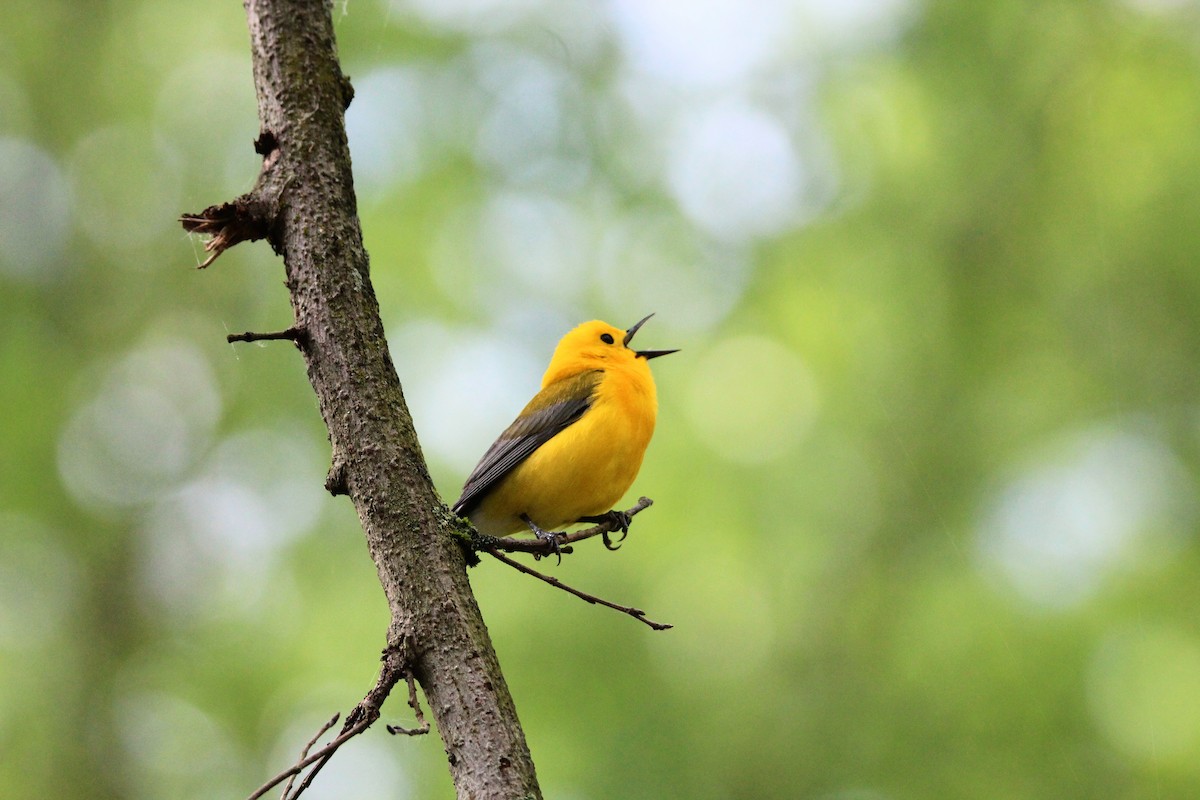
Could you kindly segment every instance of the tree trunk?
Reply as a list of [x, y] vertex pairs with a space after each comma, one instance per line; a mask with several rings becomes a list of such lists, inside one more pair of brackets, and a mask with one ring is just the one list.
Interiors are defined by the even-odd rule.
[[385, 339], [358, 219], [343, 115], [353, 93], [337, 59], [330, 2], [319, 0], [246, 0], [261, 129], [256, 148], [265, 160], [254, 190], [225, 207], [227, 216], [213, 243], [216, 253], [240, 240], [266, 237], [283, 259], [296, 322], [289, 334], [306, 358], [307, 371], [329, 431], [333, 464], [326, 487], [335, 494], [348, 493], [356, 508], [390, 608], [389, 649], [403, 654], [403, 665], [422, 686], [443, 741], [459, 798], [540, 798], [534, 766], [506, 683], [467, 578], [465, 556], [454, 535], [457, 524], [432, 485]]

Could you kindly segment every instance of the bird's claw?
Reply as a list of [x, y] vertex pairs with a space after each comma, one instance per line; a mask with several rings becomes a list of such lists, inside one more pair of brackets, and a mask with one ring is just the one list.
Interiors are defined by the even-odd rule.
[[611, 510], [600, 518], [602, 524], [610, 526], [613, 532], [620, 531], [621, 537], [614, 542], [610, 535], [610, 530], [605, 530], [601, 532], [603, 544], [610, 552], [620, 549], [620, 544], [627, 536], [632, 517], [625, 511]]
[[[555, 555], [557, 559], [557, 563], [561, 564], [562, 549], [560, 539], [562, 534], [557, 532], [553, 532], [536, 529], [535, 534], [536, 538], [547, 543], [551, 553]], [[540, 560], [542, 554], [534, 553], [535, 560]]]
[[[563, 550], [560, 537], [564, 535], [558, 532], [546, 531], [536, 524], [526, 515], [522, 515], [522, 518], [532, 531], [537, 539], [548, 544], [549, 551], [557, 557], [557, 563], [561, 564]], [[534, 553], [535, 560], [540, 560], [542, 554]], [[567, 552], [570, 552], [569, 547]]]

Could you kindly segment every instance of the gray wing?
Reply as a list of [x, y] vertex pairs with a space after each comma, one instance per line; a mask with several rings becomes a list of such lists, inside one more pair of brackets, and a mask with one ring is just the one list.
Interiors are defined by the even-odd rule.
[[489, 448], [466, 481], [461, 495], [452, 508], [459, 515], [469, 515], [492, 488], [539, 447], [582, 417], [591, 406], [595, 389], [603, 376], [603, 370], [594, 370], [555, 383], [539, 392], [527, 405], [518, 417]]

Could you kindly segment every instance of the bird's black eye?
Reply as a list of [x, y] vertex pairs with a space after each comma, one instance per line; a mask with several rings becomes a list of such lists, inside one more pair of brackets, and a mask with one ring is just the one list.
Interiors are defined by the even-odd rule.
[[601, 340], [607, 344], [613, 344], [614, 340], [612, 335], [608, 333], [603, 333], [600, 337]]

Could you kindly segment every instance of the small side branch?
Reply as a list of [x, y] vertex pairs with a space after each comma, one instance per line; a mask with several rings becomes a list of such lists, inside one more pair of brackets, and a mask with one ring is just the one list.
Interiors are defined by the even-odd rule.
[[429, 734], [430, 726], [421, 709], [417, 696], [416, 683], [412, 673], [407, 673], [406, 678], [409, 692], [408, 701], [409, 706], [413, 710], [418, 724], [416, 728], [407, 728], [397, 725], [387, 725], [386, 730], [391, 734], [412, 736]]
[[[337, 722], [340, 717], [340, 713], [335, 713], [330, 719], [309, 741], [301, 751], [299, 761], [303, 761], [309, 756], [309, 752], [319, 739]], [[289, 778], [285, 786], [281, 796], [285, 798], [290, 794], [297, 773], [293, 773]]]
[[574, 588], [551, 576], [545, 575], [510, 558], [493, 549], [487, 551], [490, 555], [517, 570], [537, 578], [551, 585], [561, 589], [591, 604], [599, 604], [626, 614], [642, 622], [654, 630], [664, 630], [671, 629], [674, 625], [652, 621], [647, 618], [644, 611], [633, 607], [619, 605]]
[[[409, 688], [409, 704], [417, 714], [418, 728], [410, 730], [388, 725], [389, 732], [419, 735], [429, 732], [429, 726], [420, 709], [417, 699], [415, 682], [409, 664], [409, 643], [406, 638], [400, 645], [390, 645], [384, 650], [382, 658], [383, 665], [375, 685], [358, 705], [347, 715], [341, 730], [336, 738], [315, 752], [309, 753], [312, 747], [337, 721], [338, 715], [334, 715], [302, 749], [297, 762], [265, 783], [249, 796], [248, 800], [257, 800], [277, 785], [287, 781], [281, 800], [296, 800], [311, 784], [316, 775], [343, 744], [364, 731], [380, 718], [382, 705], [402, 677], [407, 680]], [[310, 766], [312, 767], [293, 792], [293, 781]]]
[[[262, 786], [249, 796], [248, 800], [258, 800], [275, 786], [301, 772], [310, 765], [319, 761], [324, 762], [343, 744], [370, 726], [371, 722], [364, 718], [357, 723], [344, 728], [337, 738], [315, 752], [300, 759], [296, 764], [280, 773]], [[320, 737], [329, 728], [325, 726], [316, 738]], [[301, 789], [293, 797], [305, 788], [302, 783]]]
[[197, 267], [203, 269], [207, 267], [226, 250], [243, 241], [253, 241], [266, 238], [269, 232], [268, 214], [252, 193], [229, 202], [209, 207], [197, 214], [184, 214], [178, 219], [187, 232], [208, 235], [212, 237], [205, 245], [205, 250], [211, 255]]
[[228, 334], [226, 338], [228, 343], [241, 342], [249, 342], [283, 340], [289, 340], [300, 346], [305, 339], [305, 330], [294, 326], [281, 331], [261, 333], [249, 331], [235, 334]]

